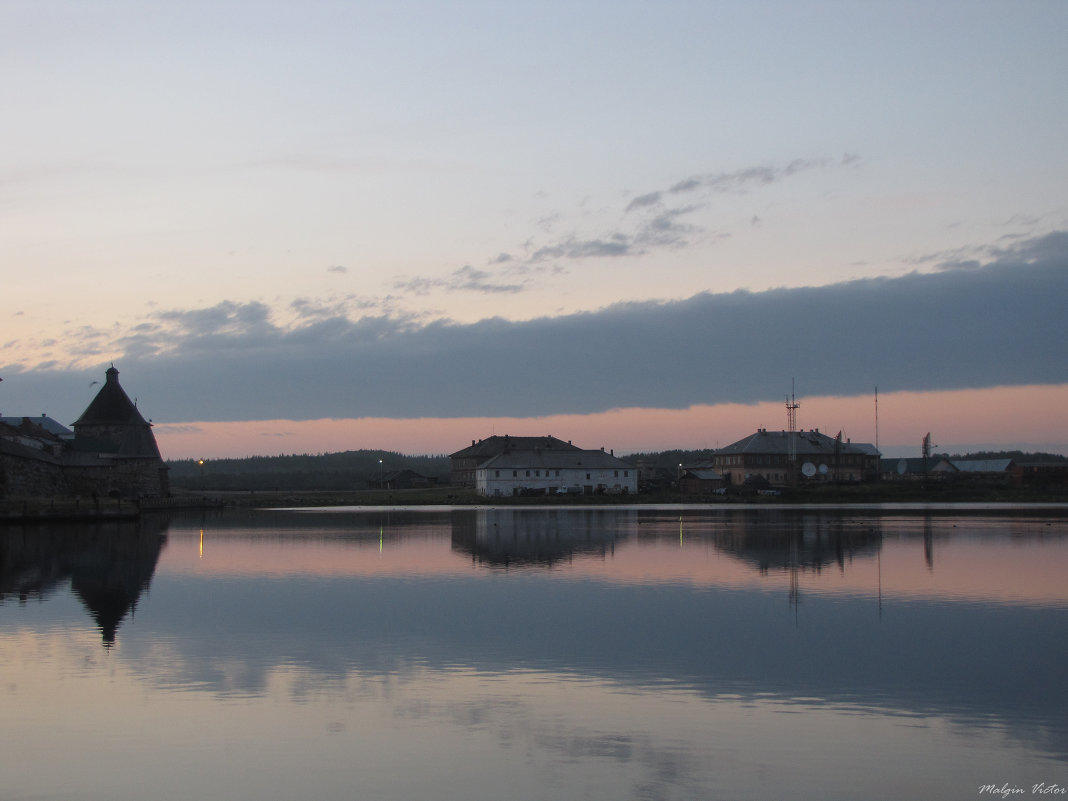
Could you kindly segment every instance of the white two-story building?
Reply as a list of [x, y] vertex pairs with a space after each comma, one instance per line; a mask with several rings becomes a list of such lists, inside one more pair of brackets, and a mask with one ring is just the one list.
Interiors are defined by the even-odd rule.
[[508, 496], [524, 494], [633, 494], [637, 492], [637, 468], [602, 450], [565, 449], [508, 449], [478, 465], [476, 472], [476, 490], [483, 496]]

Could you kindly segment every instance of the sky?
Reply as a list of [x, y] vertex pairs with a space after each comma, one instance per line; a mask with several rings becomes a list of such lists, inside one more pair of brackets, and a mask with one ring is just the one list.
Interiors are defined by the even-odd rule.
[[47, 414], [69, 425], [92, 399], [110, 363], [154, 429], [166, 459], [381, 448], [408, 453], [447, 453], [492, 433], [551, 435], [620, 452], [725, 446], [759, 428], [786, 428], [786, 396], [799, 398], [798, 425], [877, 444], [889, 455], [915, 455], [927, 431], [945, 451], [1011, 447], [1067, 453], [1068, 347], [1068, 92], [1067, 6], [1063, 2], [823, 3], [668, 2], [416, 3], [221, 1], [161, 5], [107, 2], [0, 2], [0, 266], [0, 414]]

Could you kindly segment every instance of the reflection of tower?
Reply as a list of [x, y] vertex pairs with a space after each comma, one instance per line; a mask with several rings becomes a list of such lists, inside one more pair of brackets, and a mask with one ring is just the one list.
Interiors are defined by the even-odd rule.
[[930, 517], [925, 517], [924, 524], [924, 532], [923, 537], [925, 561], [929, 570], [933, 571], [933, 541], [932, 526]]
[[100, 629], [105, 647], [113, 646], [118, 627], [128, 614], [134, 611], [141, 594], [149, 586], [165, 539], [163, 535], [126, 529], [91, 538], [91, 544], [73, 555], [71, 561], [71, 588], [87, 609]]
[[148, 587], [166, 539], [166, 523], [160, 519], [143, 518], [137, 523], [122, 521], [91, 524], [43, 524], [34, 528], [32, 536], [0, 537], [0, 599], [10, 595], [44, 597], [68, 581], [74, 596], [80, 600], [99, 628], [106, 648], [114, 643], [119, 625], [135, 608], [141, 595]]

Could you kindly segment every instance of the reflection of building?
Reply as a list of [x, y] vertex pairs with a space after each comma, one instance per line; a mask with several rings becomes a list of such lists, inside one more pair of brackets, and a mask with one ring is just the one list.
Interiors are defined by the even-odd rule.
[[616, 543], [637, 531], [637, 511], [633, 509], [547, 509], [511, 507], [454, 511], [452, 518], [452, 546], [454, 550], [469, 553], [474, 561], [495, 566], [541, 565], [547, 566], [579, 556], [602, 557], [612, 552]]
[[713, 460], [714, 468], [725, 477], [729, 485], [736, 486], [748, 483], [764, 483], [774, 486], [789, 486], [830, 481], [855, 482], [875, 479], [878, 474], [878, 453], [873, 445], [852, 442], [840, 437], [830, 437], [817, 431], [769, 431], [761, 428], [755, 433], [717, 451]]
[[168, 495], [167, 469], [162, 460], [149, 422], [145, 420], [119, 384], [118, 371], [113, 365], [106, 372], [106, 383], [73, 426], [73, 434], [48, 418], [23, 418], [19, 425], [0, 424], [0, 494], [7, 497], [88, 496], [136, 497]]
[[859, 527], [852, 522], [833, 514], [784, 512], [755, 513], [749, 512], [738, 517], [737, 523], [724, 532], [716, 534], [714, 541], [716, 549], [733, 555], [764, 573], [774, 570], [820, 571], [833, 563], [842, 569], [857, 556], [874, 556], [881, 548], [882, 538], [881, 531], [875, 528]]
[[0, 536], [0, 599], [14, 597], [23, 600], [32, 597], [45, 598], [57, 591], [68, 579], [74, 593], [82, 602], [100, 629], [105, 647], [113, 644], [119, 624], [135, 609], [142, 592], [148, 588], [166, 537], [158, 530], [149, 530], [146, 523], [114, 522], [101, 524], [40, 526], [32, 529], [10, 529]]

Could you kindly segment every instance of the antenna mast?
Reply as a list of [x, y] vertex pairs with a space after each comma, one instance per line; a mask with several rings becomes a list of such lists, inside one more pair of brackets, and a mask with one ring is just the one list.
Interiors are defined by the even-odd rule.
[[796, 432], [797, 418], [797, 410], [800, 406], [794, 395], [794, 379], [792, 379], [791, 388], [791, 396], [787, 398], [786, 405], [788, 420], [788, 431], [792, 433]]
[[[797, 454], [796, 427], [797, 419], [797, 410], [800, 405], [796, 400], [794, 393], [794, 380], [792, 377], [791, 384], [791, 394], [786, 402], [786, 406], [788, 421], [788, 433], [787, 438], [788, 460], [791, 465], [796, 464]], [[795, 472], [791, 468], [791, 475]]]
[[877, 452], [879, 449], [879, 428], [878, 405], [878, 389], [876, 385], [874, 399], [875, 411], [875, 448]]

